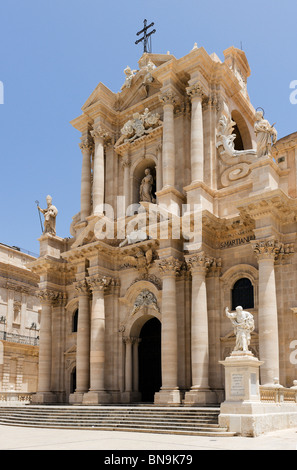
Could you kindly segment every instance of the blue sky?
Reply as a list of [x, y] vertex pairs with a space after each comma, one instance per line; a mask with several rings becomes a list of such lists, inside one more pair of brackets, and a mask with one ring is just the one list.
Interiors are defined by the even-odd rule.
[[240, 48], [242, 44], [252, 71], [248, 84], [249, 95], [254, 106], [264, 108], [268, 120], [276, 125], [280, 138], [297, 130], [297, 106], [290, 103], [290, 83], [297, 78], [297, 32], [296, 26], [297, 0], [270, 1], [266, 0], [209, 1], [175, 0], [126, 1], [104, 0], [0, 0], [0, 80], [4, 86], [4, 104], [0, 105], [1, 211], [0, 242], [21, 247], [38, 253], [41, 230], [35, 203], [36, 198], [45, 208], [47, 194], [51, 194], [59, 212], [57, 220], [57, 235], [68, 237], [72, 218], [80, 209], [80, 187], [81, 153], [78, 145], [81, 135], [68, 123], [81, 114], [81, 107], [100, 81], [117, 93], [124, 81], [123, 69], [128, 65], [135, 69], [142, 54], [142, 45], [135, 45], [136, 32], [142, 28], [144, 18], [155, 23], [156, 33], [152, 40], [153, 52], [162, 53], [170, 51], [177, 59], [188, 53], [196, 42], [210, 54], [214, 51], [223, 60], [223, 51], [233, 45]]

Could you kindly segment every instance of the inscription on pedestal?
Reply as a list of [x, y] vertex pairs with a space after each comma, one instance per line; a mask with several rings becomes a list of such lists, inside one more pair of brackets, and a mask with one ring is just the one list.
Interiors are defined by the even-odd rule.
[[251, 373], [250, 387], [251, 389], [251, 395], [258, 395], [257, 382], [257, 375], [255, 373]]
[[245, 394], [244, 380], [244, 376], [241, 374], [232, 374], [231, 389], [231, 396], [244, 396]]

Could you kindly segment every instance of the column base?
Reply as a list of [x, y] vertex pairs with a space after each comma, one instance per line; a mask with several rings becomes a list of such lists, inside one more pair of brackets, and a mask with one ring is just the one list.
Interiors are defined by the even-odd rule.
[[192, 388], [190, 391], [186, 392], [185, 397], [183, 401], [184, 404], [189, 406], [194, 405], [198, 405], [217, 404], [218, 402], [217, 394], [208, 388], [206, 389], [200, 388], [202, 389], [196, 388]]
[[32, 396], [32, 404], [50, 404], [57, 403], [57, 399], [56, 395], [52, 392], [38, 392]]
[[132, 403], [141, 402], [141, 393], [137, 392], [123, 392], [121, 395], [121, 402], [124, 403]]
[[85, 392], [75, 392], [69, 395], [69, 404], [74, 404], [72, 405], [78, 404], [82, 404], [84, 393]]
[[108, 404], [112, 402], [112, 398], [109, 393], [108, 393], [104, 391], [90, 391], [84, 394], [82, 404], [85, 405], [93, 405]]
[[154, 404], [162, 405], [180, 405], [181, 403], [181, 392], [179, 389], [167, 390], [163, 390], [161, 389], [160, 391], [155, 393], [154, 398]]

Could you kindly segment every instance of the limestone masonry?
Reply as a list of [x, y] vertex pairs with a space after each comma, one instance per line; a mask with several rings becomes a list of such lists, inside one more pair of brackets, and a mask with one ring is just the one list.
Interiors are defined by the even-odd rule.
[[[249, 99], [247, 81], [251, 71], [244, 52], [232, 46], [224, 52], [224, 62], [196, 45], [187, 55], [177, 60], [173, 55], [145, 53], [139, 61], [137, 70], [126, 67], [120, 92], [114, 93], [100, 82], [82, 108], [82, 114], [71, 122], [80, 135], [82, 162], [80, 211], [73, 218], [70, 239], [61, 239], [55, 232], [56, 208], [48, 197], [48, 210], [43, 210], [46, 228], [40, 239], [40, 256], [27, 265], [38, 279], [42, 311], [40, 337], [38, 389], [33, 398], [34, 403], [96, 404], [146, 402], [168, 405], [195, 405], [231, 403], [254, 399], [260, 406], [269, 390], [288, 390], [296, 415], [296, 395], [293, 382], [297, 377], [292, 345], [297, 339], [297, 257], [296, 253], [297, 211], [297, 133], [278, 140], [276, 130], [261, 110], [255, 110]], [[224, 310], [234, 311], [239, 306], [253, 315], [254, 325], [248, 340], [251, 354], [243, 359], [231, 355], [236, 339], [234, 329]], [[60, 206], [59, 217], [64, 213]]]

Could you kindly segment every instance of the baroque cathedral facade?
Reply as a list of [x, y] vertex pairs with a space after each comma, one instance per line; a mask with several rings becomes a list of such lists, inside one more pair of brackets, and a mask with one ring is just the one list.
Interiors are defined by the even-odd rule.
[[[73, 217], [70, 240], [61, 238], [53, 230], [45, 231], [40, 240], [40, 257], [29, 264], [32, 272], [39, 277], [41, 308], [38, 390], [32, 400], [37, 403], [101, 404], [147, 402], [168, 405], [218, 404], [224, 400], [224, 370], [220, 363], [234, 348], [235, 335], [224, 309], [235, 310], [239, 305], [253, 314], [256, 326], [250, 337], [250, 350], [261, 360], [260, 381], [264, 386], [276, 381], [289, 388], [297, 376], [291, 348], [297, 336], [296, 299], [297, 267], [296, 244], [297, 188], [296, 184], [297, 134], [277, 140], [277, 132], [264, 117], [263, 111], [255, 109], [249, 99], [247, 84], [251, 71], [244, 52], [232, 46], [224, 52], [224, 61], [196, 46], [187, 55], [177, 60], [173, 55], [145, 53], [138, 62], [139, 70], [125, 69], [125, 80], [119, 93], [114, 93], [100, 82], [82, 108], [82, 114], [71, 122], [80, 135], [82, 160], [80, 212]], [[50, 227], [54, 227], [55, 212], [48, 206], [47, 218]]]

